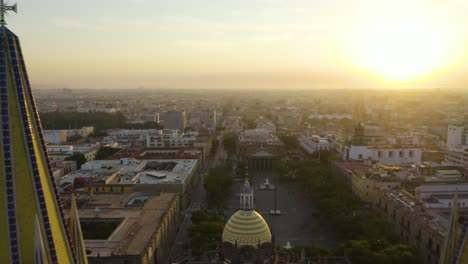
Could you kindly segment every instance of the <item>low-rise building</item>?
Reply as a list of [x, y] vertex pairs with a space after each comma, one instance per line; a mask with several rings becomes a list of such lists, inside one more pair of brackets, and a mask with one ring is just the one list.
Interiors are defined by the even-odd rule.
[[185, 207], [189, 204], [193, 185], [199, 180], [199, 163], [198, 159], [156, 159], [138, 160], [131, 158], [122, 158], [118, 160], [95, 160], [85, 163], [80, 170], [76, 171], [64, 176], [59, 182], [60, 191], [67, 191], [69, 185], [74, 184], [84, 189], [81, 191], [98, 193], [103, 192], [112, 192], [116, 190], [124, 189], [130, 186], [138, 191], [166, 191], [175, 192], [180, 194], [181, 202]]
[[324, 138], [317, 135], [302, 135], [299, 139], [299, 144], [302, 149], [307, 153], [311, 155], [315, 153], [315, 152], [324, 151], [329, 151], [333, 150], [334, 146], [334, 141], [330, 138]]
[[274, 107], [271, 111], [271, 115], [272, 119], [279, 127], [289, 129], [294, 129], [292, 130], [299, 128], [302, 122], [303, 114], [301, 110], [297, 107]]
[[170, 130], [164, 129], [166, 130], [159, 130], [156, 132], [146, 134], [146, 147], [150, 148], [153, 147], [187, 147], [194, 146], [195, 141], [197, 137], [193, 135], [188, 135], [181, 132], [177, 130]]
[[[125, 192], [121, 193], [94, 193], [93, 195], [81, 194], [77, 198], [78, 212], [89, 264], [97, 263], [101, 264], [112, 263], [169, 263], [170, 250], [176, 236], [176, 232], [180, 222], [180, 212], [181, 208], [179, 197], [176, 193], [134, 192]], [[70, 217], [70, 212], [65, 210], [66, 217]]]

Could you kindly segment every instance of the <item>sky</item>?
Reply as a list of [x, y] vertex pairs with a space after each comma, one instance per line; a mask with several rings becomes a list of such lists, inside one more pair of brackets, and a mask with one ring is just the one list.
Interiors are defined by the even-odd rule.
[[130, 0], [18, 0], [18, 14], [9, 13], [7, 17], [8, 27], [20, 37], [31, 81], [36, 88], [91, 88], [95, 89], [116, 88], [245, 88], [249, 89], [300, 88], [366, 88], [370, 87], [395, 88], [433, 87], [461, 88], [468, 79], [464, 74], [468, 68], [465, 52], [468, 36], [468, 0], [436, 0], [387, 1], [379, 0]]

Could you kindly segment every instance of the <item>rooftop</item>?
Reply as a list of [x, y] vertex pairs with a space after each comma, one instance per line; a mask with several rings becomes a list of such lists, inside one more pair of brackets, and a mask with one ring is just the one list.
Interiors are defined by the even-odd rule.
[[[80, 219], [90, 222], [98, 218], [101, 223], [107, 220], [117, 225], [106, 239], [101, 239], [85, 240], [86, 249], [91, 251], [87, 256], [94, 257], [100, 256], [102, 257], [120, 255], [140, 255], [144, 250], [148, 242], [158, 228], [163, 217], [169, 208], [172, 202], [177, 198], [177, 194], [173, 193], [161, 193], [157, 195], [150, 195], [143, 193], [135, 193], [114, 194], [96, 194], [92, 196], [86, 195], [81, 195], [77, 198], [77, 202]], [[70, 212], [66, 211], [66, 217], [69, 217]], [[135, 203], [136, 200], [140, 201], [137, 207]], [[83, 230], [84, 234], [87, 231]]]
[[[187, 176], [191, 174], [196, 168], [198, 159], [164, 159], [142, 160], [138, 160], [130, 158], [123, 158], [119, 160], [97, 160], [91, 161], [83, 165], [81, 169], [66, 175], [60, 180], [59, 185], [61, 186], [66, 183], [72, 183], [76, 177], [86, 178], [87, 183], [127, 184], [134, 184], [138, 183], [145, 184], [176, 183], [183, 183]], [[153, 175], [159, 175], [157, 178]]]

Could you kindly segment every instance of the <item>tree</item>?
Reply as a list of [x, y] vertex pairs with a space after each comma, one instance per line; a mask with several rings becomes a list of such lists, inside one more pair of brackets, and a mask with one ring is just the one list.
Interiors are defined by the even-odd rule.
[[332, 225], [338, 239], [346, 241], [335, 250], [334, 255], [345, 255], [349, 257], [352, 263], [375, 263], [379, 264], [406, 263], [418, 263], [417, 256], [415, 249], [407, 245], [398, 244], [398, 235], [394, 233], [392, 226], [386, 219], [377, 214], [356, 196], [352, 192], [347, 184], [333, 176], [325, 163], [318, 160], [305, 160], [301, 161], [284, 161], [279, 164], [278, 169], [280, 179], [289, 181], [294, 180], [300, 182], [303, 191], [317, 201], [318, 209], [315, 215], [325, 223]]
[[76, 161], [77, 169], [80, 169], [83, 164], [87, 162], [87, 160], [83, 153], [76, 153], [78, 154], [73, 154], [73, 155], [66, 158], [64, 159], [67, 161]]
[[230, 156], [236, 153], [237, 148], [238, 140], [236, 136], [232, 135], [233, 136], [226, 136], [223, 140], [223, 146], [224, 148]]
[[222, 216], [215, 214], [211, 214], [206, 211], [196, 211], [191, 214], [192, 225], [188, 228], [190, 243], [190, 247], [193, 254], [197, 255], [201, 255], [203, 252], [216, 249], [217, 244], [221, 237], [222, 231], [224, 227], [224, 220]]
[[209, 208], [215, 208], [219, 211], [225, 208], [228, 198], [231, 185], [232, 186], [234, 178], [229, 172], [229, 167], [225, 166], [220, 166], [222, 167], [211, 168], [208, 174], [205, 178], [205, 182], [204, 186], [207, 193], [208, 203]]
[[219, 146], [219, 140], [214, 140], [210, 150], [210, 154], [213, 155], [215, 155], [217, 150]]
[[111, 156], [121, 150], [120, 148], [114, 148], [106, 146], [101, 146], [97, 152], [96, 155], [95, 159], [98, 160], [106, 159], [107, 158]]
[[294, 149], [298, 147], [299, 146], [299, 142], [297, 138], [295, 136], [289, 135], [278, 135], [279, 139], [285, 144], [286, 148], [290, 149]]

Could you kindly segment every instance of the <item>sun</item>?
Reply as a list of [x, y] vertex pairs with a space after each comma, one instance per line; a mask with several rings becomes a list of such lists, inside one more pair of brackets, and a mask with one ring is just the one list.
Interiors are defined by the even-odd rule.
[[445, 68], [454, 62], [452, 54], [454, 49], [450, 44], [451, 39], [439, 25], [432, 24], [425, 20], [415, 16], [396, 16], [391, 19], [380, 18], [373, 21], [368, 21], [365, 26], [356, 32], [347, 44], [346, 48], [347, 52], [346, 57], [354, 68], [369, 74], [385, 82], [392, 83], [408, 83], [426, 79]]

